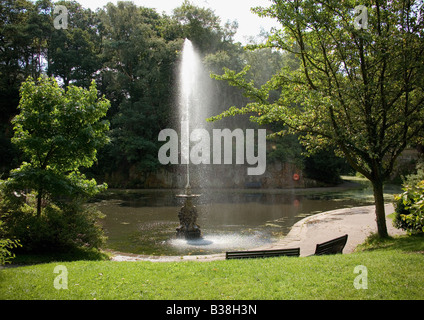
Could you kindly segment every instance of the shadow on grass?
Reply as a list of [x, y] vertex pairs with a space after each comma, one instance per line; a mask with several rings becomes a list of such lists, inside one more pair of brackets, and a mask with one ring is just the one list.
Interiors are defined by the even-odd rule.
[[362, 251], [381, 250], [381, 249], [388, 250], [394, 250], [401, 251], [407, 253], [419, 253], [424, 254], [424, 234], [408, 235], [391, 237], [385, 238], [381, 238], [376, 234], [372, 234], [367, 238], [365, 242], [357, 247], [356, 251], [358, 252]]
[[74, 249], [64, 252], [34, 252], [36, 253], [18, 252], [17, 251], [16, 256], [12, 261], [11, 266], [28, 265], [45, 263], [61, 261], [62, 262], [78, 261], [79, 260], [91, 261], [108, 260], [110, 259], [109, 255], [99, 250], [95, 249], [90, 249], [80, 248], [78, 249]]

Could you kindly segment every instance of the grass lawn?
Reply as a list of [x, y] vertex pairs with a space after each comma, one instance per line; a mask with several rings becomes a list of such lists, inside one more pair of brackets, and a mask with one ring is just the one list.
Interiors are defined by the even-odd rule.
[[[292, 257], [204, 262], [128, 262], [92, 261], [52, 262], [0, 270], [0, 299], [90, 299], [153, 299], [157, 300], [190, 299], [197, 300], [210, 299], [214, 300], [249, 299], [255, 300], [270, 299], [424, 299], [424, 236], [404, 236], [383, 241], [370, 241], [359, 248], [357, 252], [350, 254], [330, 256]], [[68, 273], [68, 289], [55, 289], [54, 284], [55, 278], [63, 273], [54, 273], [54, 268], [59, 265], [65, 266]], [[355, 278], [364, 276], [364, 272], [354, 273], [355, 267], [361, 265], [367, 268], [367, 289], [356, 289], [354, 285]]]

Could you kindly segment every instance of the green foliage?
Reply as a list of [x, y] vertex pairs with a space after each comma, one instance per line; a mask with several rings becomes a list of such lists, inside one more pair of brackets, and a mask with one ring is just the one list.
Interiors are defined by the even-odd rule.
[[47, 57], [48, 61], [47, 73], [61, 78], [65, 87], [72, 83], [75, 85], [88, 88], [97, 71], [102, 67], [101, 50], [101, 35], [98, 28], [98, 18], [96, 14], [89, 9], [85, 9], [80, 4], [75, 1], [58, 1], [53, 5], [64, 5], [68, 11], [68, 25], [67, 29], [52, 29], [49, 35], [49, 39], [47, 47], [48, 53]]
[[[50, 203], [44, 205], [42, 217], [36, 214], [36, 194], [18, 194], [10, 195], [2, 193], [3, 199], [0, 210], [0, 217], [4, 222], [6, 226], [4, 234], [7, 236], [19, 239], [19, 244], [23, 247], [13, 252], [64, 252], [68, 250], [81, 247], [86, 248], [99, 248], [104, 242], [105, 238], [101, 228], [98, 224], [98, 220], [104, 216], [94, 207], [83, 205], [81, 201], [74, 201], [60, 204], [60, 206]], [[12, 197], [17, 199], [10, 199]]]
[[37, 197], [41, 187], [43, 201], [47, 201], [59, 204], [74, 199], [86, 199], [106, 189], [106, 184], [100, 185], [93, 179], [88, 180], [85, 175], [78, 171], [66, 172], [59, 172], [50, 168], [43, 169], [35, 167], [28, 163], [24, 162], [21, 167], [11, 171], [10, 178], [4, 182], [4, 189], [6, 193], [10, 195], [23, 190], [34, 190], [38, 192]]
[[[136, 165], [140, 171], [152, 171], [159, 165], [157, 154], [159, 147], [157, 136], [161, 129], [169, 125], [170, 113], [173, 92], [171, 82], [174, 76], [174, 63], [182, 43], [182, 39], [171, 39], [171, 28], [175, 26], [168, 19], [163, 18], [151, 9], [139, 7], [129, 2], [120, 2], [116, 5], [110, 3], [98, 13], [102, 26], [104, 67], [101, 73], [105, 94], [112, 102], [112, 107], [110, 115], [112, 144], [108, 150], [111, 157], [103, 162], [111, 160], [117, 164], [126, 163], [128, 168], [132, 165]], [[163, 32], [167, 34], [167, 39], [162, 37]], [[175, 29], [175, 37], [178, 33], [178, 28]]]
[[36, 191], [38, 199], [37, 210], [41, 215], [41, 199], [53, 201], [61, 197], [88, 197], [101, 190], [106, 186], [97, 187], [94, 180], [89, 181], [78, 171], [82, 167], [89, 168], [96, 160], [97, 149], [106, 144], [109, 140], [106, 134], [109, 127], [108, 121], [100, 120], [105, 116], [110, 103], [104, 98], [98, 99], [95, 83], [87, 90], [71, 85], [66, 92], [60, 88], [54, 78], [41, 77], [36, 84], [30, 77], [21, 87], [20, 113], [11, 121], [14, 125], [14, 134], [12, 141], [23, 153], [29, 162], [23, 162], [20, 168], [11, 171], [10, 177], [5, 183], [8, 193], [27, 189]]
[[328, 149], [326, 150], [321, 150], [309, 156], [304, 159], [304, 170], [305, 174], [308, 178], [312, 179], [332, 185], [337, 184], [342, 182], [340, 175], [347, 173], [350, 169], [349, 165], [345, 161], [345, 160], [335, 155], [333, 150]]
[[276, 136], [270, 140], [270, 145], [271, 147], [267, 154], [267, 162], [287, 162], [295, 164], [300, 168], [303, 167], [303, 162], [304, 158], [302, 155], [302, 148], [298, 141], [298, 137], [294, 135], [289, 135], [285, 136]]
[[[282, 122], [287, 133], [300, 133], [301, 141], [308, 150], [315, 151], [333, 144], [355, 169], [368, 178], [377, 177], [382, 181], [389, 177], [396, 159], [408, 143], [419, 141], [423, 135], [423, 118], [422, 67], [423, 30], [424, 20], [414, 16], [420, 9], [420, 3], [409, 2], [407, 8], [402, 6], [403, 1], [394, 1], [387, 4], [369, 8], [369, 28], [365, 30], [355, 30], [353, 22], [354, 1], [339, 1], [335, 0], [319, 2], [308, 0], [292, 2], [274, 1], [270, 8], [255, 9], [258, 14], [274, 18], [281, 22], [282, 30], [275, 31], [269, 38], [266, 45], [250, 47], [252, 49], [267, 47], [287, 51], [295, 56], [300, 63], [299, 68], [293, 70], [288, 66], [276, 71], [265, 84], [258, 86], [248, 78], [249, 66], [238, 72], [227, 69], [223, 75], [215, 75], [216, 79], [223, 80], [243, 90], [244, 95], [254, 101], [243, 107], [232, 107], [211, 121], [239, 114], [252, 114], [251, 119], [261, 124]], [[270, 100], [270, 93], [274, 90], [280, 90], [280, 98]]]
[[2, 151], [0, 158], [0, 171], [6, 176], [11, 168], [15, 168], [18, 163], [19, 151], [11, 145], [10, 140], [12, 133], [12, 128], [10, 121], [16, 113], [17, 106], [19, 102], [19, 89], [23, 81], [29, 76], [38, 77], [42, 71], [43, 63], [41, 56], [46, 55], [46, 48], [50, 31], [53, 27], [49, 8], [46, 8], [50, 2], [45, 0], [41, 1], [13, 0], [2, 0], [0, 3], [0, 37], [1, 41], [0, 60], [0, 148]]
[[420, 159], [416, 164], [416, 172], [410, 174], [405, 177], [403, 183], [409, 185], [413, 185], [417, 184], [421, 181], [424, 180], [424, 160]]
[[227, 23], [223, 29], [220, 24], [221, 22], [219, 17], [215, 15], [212, 9], [206, 8], [201, 8], [194, 5], [187, 0], [185, 0], [182, 5], [174, 10], [173, 13], [174, 18], [182, 24], [182, 38], [188, 38], [197, 46], [202, 53], [210, 53], [222, 50], [226, 47], [226, 45], [232, 38], [237, 28], [237, 23]]
[[19, 242], [16, 240], [4, 239], [0, 239], [0, 265], [5, 265], [6, 263], [10, 263], [11, 261], [15, 256], [15, 254], [11, 251], [14, 249], [18, 247]]
[[41, 76], [36, 83], [30, 78], [22, 84], [19, 108], [20, 112], [12, 121], [14, 125], [14, 134], [12, 141], [22, 152], [26, 159], [19, 168], [12, 170], [9, 178], [1, 183], [1, 206], [0, 217], [5, 223], [7, 236], [19, 239], [25, 250], [47, 250], [82, 246], [99, 247], [103, 241], [101, 230], [96, 224], [99, 213], [83, 206], [84, 200], [105, 189], [106, 185], [98, 186], [94, 179], [89, 180], [80, 172], [80, 168], [89, 168], [96, 160], [97, 149], [109, 142], [107, 135], [109, 122], [102, 120], [109, 107], [109, 102], [103, 98], [98, 98], [95, 82], [87, 90], [71, 85], [65, 90], [59, 87], [55, 79]]
[[4, 232], [4, 223], [1, 219], [0, 222], [0, 266], [11, 262], [11, 261], [15, 256], [15, 254], [11, 251], [16, 248], [20, 246], [21, 246], [19, 240], [12, 240], [5, 237]]
[[393, 223], [395, 227], [408, 231], [410, 233], [424, 233], [424, 165], [422, 162], [417, 165], [417, 173], [408, 176], [404, 184], [403, 193], [395, 196], [395, 217]]
[[70, 86], [66, 92], [59, 86], [54, 78], [40, 77], [36, 84], [31, 77], [21, 87], [21, 98], [19, 106], [20, 113], [11, 121], [14, 125], [14, 136], [11, 141], [22, 150], [34, 168], [44, 169], [49, 168], [54, 171], [59, 172], [73, 171], [80, 167], [90, 167], [96, 159], [97, 149], [108, 142], [107, 132], [109, 125], [107, 121], [101, 120], [106, 114], [109, 107], [109, 102], [102, 98], [98, 100], [96, 86], [93, 80], [89, 91], [75, 86]]

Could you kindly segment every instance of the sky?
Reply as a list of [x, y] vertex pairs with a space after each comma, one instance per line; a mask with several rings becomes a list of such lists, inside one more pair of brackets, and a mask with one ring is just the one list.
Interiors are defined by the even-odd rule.
[[[248, 37], [257, 36], [261, 32], [261, 28], [268, 32], [273, 27], [278, 26], [278, 22], [274, 19], [262, 18], [251, 12], [250, 8], [259, 6], [264, 7], [269, 7], [271, 3], [270, 0], [190, 0], [195, 5], [201, 7], [209, 8], [213, 10], [217, 16], [221, 18], [221, 26], [228, 20], [232, 21], [236, 20], [239, 25], [238, 31], [234, 38], [236, 42], [240, 42], [244, 44], [248, 43]], [[185, 0], [132, 0], [133, 3], [139, 6], [154, 8], [160, 13], [164, 12], [169, 15], [171, 14], [173, 9], [180, 6]], [[111, 2], [116, 4], [118, 0], [76, 0], [84, 7], [94, 10], [103, 7], [106, 3]]]

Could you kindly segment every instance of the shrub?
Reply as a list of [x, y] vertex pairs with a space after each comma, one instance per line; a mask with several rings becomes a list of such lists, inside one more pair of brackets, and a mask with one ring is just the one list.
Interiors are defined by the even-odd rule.
[[4, 232], [5, 237], [20, 239], [19, 240], [22, 247], [21, 251], [32, 252], [66, 251], [73, 248], [100, 248], [105, 239], [102, 229], [98, 224], [98, 220], [103, 217], [101, 213], [93, 207], [83, 204], [83, 202], [74, 200], [68, 202], [64, 202], [59, 205], [50, 202], [44, 208], [42, 215], [37, 215], [36, 208], [33, 203], [36, 199], [35, 195], [31, 194], [22, 195], [12, 194], [7, 195], [3, 194], [1, 205], [0, 219], [4, 220], [5, 228]]
[[407, 185], [403, 188], [404, 192], [400, 194], [395, 196], [395, 211], [394, 226], [401, 229], [408, 231], [410, 233], [424, 233], [424, 180], [422, 180], [417, 183], [413, 185]]
[[13, 240], [5, 238], [3, 238], [4, 229], [3, 228], [3, 223], [0, 219], [0, 265], [3, 265], [10, 262], [10, 260], [14, 258], [15, 255], [13, 254], [11, 250], [20, 246], [20, 244], [18, 240]]
[[412, 173], [403, 178], [404, 182], [404, 184], [409, 185], [415, 185], [421, 181], [422, 180], [424, 180], [424, 161], [422, 158], [416, 165], [416, 172], [414, 173]]

